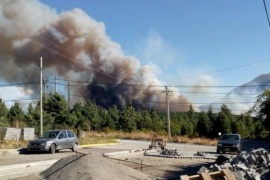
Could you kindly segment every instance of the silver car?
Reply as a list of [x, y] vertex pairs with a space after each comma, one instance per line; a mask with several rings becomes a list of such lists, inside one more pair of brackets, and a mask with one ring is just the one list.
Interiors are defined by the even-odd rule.
[[77, 137], [72, 131], [68, 130], [52, 130], [46, 132], [36, 140], [29, 141], [27, 148], [27, 151], [46, 151], [52, 153], [52, 154], [62, 149], [70, 149], [74, 152], [77, 152], [78, 146], [78, 139]]

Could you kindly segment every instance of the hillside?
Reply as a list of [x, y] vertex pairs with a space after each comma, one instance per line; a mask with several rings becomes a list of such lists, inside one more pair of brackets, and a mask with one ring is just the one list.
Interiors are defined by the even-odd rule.
[[218, 112], [218, 111], [222, 104], [226, 104], [228, 108], [232, 110], [233, 113], [239, 114], [244, 112], [250, 109], [253, 105], [255, 101], [257, 96], [263, 92], [266, 89], [270, 87], [270, 73], [268, 74], [264, 74], [260, 75], [249, 82], [235, 88], [227, 94], [225, 95], [223, 99], [214, 102], [208, 105], [203, 105], [198, 108], [202, 111], [208, 111], [210, 105], [213, 109], [213, 111]]

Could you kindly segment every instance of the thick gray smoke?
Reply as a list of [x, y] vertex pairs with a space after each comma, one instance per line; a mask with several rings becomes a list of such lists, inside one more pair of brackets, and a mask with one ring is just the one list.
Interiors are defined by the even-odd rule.
[[[102, 22], [97, 22], [80, 9], [75, 9], [59, 14], [54, 10], [36, 0], [29, 1], [25, 0], [0, 0], [0, 39], [1, 37], [0, 50], [0, 77], [2, 81], [11, 82], [39, 81], [39, 59], [43, 56], [43, 71], [46, 77], [52, 78], [56, 75], [65, 79], [71, 79], [77, 81], [87, 81], [89, 84], [87, 89], [71, 88], [74, 94], [78, 94], [92, 100], [101, 105], [108, 107], [115, 104], [120, 107], [131, 103], [138, 108], [154, 108], [158, 110], [166, 110], [164, 87], [162, 83], [157, 79], [155, 74], [149, 66], [141, 66], [139, 61], [133, 57], [124, 55], [119, 44], [115, 43], [105, 34], [105, 26]], [[188, 99], [180, 95], [176, 88], [170, 88], [173, 92], [170, 97], [171, 106], [171, 110], [176, 111], [183, 111], [188, 109], [190, 103]]]

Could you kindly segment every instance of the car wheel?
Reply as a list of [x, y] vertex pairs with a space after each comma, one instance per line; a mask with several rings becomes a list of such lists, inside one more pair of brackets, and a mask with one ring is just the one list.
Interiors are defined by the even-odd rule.
[[52, 144], [50, 148], [50, 153], [53, 154], [56, 152], [56, 148], [55, 144]]
[[74, 143], [72, 147], [72, 151], [75, 152], [77, 152], [78, 148], [78, 144], [76, 143]]

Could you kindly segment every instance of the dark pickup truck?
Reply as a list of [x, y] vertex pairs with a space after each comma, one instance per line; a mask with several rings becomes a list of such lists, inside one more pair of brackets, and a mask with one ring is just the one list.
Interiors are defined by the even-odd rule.
[[219, 155], [222, 151], [222, 153], [230, 152], [234, 152], [239, 153], [241, 150], [241, 135], [239, 134], [223, 134], [218, 140], [217, 148], [217, 152]]

